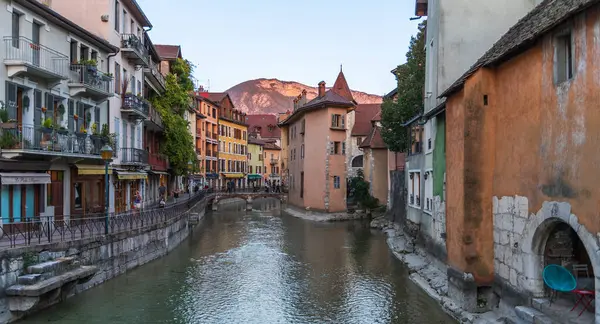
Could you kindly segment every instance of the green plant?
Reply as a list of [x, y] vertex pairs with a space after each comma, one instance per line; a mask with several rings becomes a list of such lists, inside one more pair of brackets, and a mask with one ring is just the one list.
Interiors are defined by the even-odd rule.
[[109, 129], [108, 124], [103, 124], [101, 128], [101, 135], [105, 137], [108, 137], [110, 133], [109, 134]]
[[382, 111], [381, 130], [383, 139], [389, 150], [396, 152], [405, 152], [411, 144], [407, 129], [402, 125], [422, 111], [425, 80], [425, 39], [426, 21], [419, 25], [419, 30], [416, 36], [411, 38], [410, 43], [409, 50], [406, 55], [406, 63], [398, 66], [396, 74], [397, 82], [398, 97], [396, 101], [385, 99], [381, 107]]
[[92, 59], [88, 60], [81, 60], [78, 62], [80, 65], [93, 66], [97, 66], [97, 61]]
[[0, 107], [0, 122], [5, 123], [9, 121], [8, 112], [3, 106], [1, 109]]
[[52, 128], [53, 126], [53, 122], [51, 118], [46, 118], [42, 123], [42, 127], [47, 128]]
[[62, 104], [61, 103], [58, 107], [58, 111], [59, 115], [63, 116], [65, 112], [65, 106]]
[[0, 137], [0, 148], [11, 148], [15, 146], [18, 142], [16, 137], [12, 132], [8, 131], [3, 131], [1, 136]]
[[22, 101], [23, 106], [25, 109], [25, 110], [29, 111], [30, 103], [30, 98], [26, 95], [24, 95]]
[[95, 123], [92, 123], [91, 128], [92, 134], [98, 135], [96, 134], [98, 134], [97, 123], [93, 122]]
[[379, 204], [378, 199], [372, 196], [369, 191], [370, 185], [364, 178], [364, 174], [362, 169], [359, 169], [356, 176], [351, 178], [349, 182], [348, 188], [351, 194], [359, 205], [364, 208], [371, 209], [376, 208]]
[[89, 124], [91, 121], [91, 112], [88, 110], [85, 114], [85, 118], [86, 124]]
[[36, 253], [32, 252], [25, 252], [23, 255], [23, 270], [25, 270], [30, 266], [35, 264], [39, 262], [39, 257]]

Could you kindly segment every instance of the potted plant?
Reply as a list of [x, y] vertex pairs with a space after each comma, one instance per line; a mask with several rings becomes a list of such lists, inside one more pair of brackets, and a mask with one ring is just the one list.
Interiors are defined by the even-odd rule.
[[88, 60], [80, 60], [78, 64], [86, 66], [87, 70], [94, 73], [97, 71], [97, 61], [92, 59]]
[[93, 122], [91, 126], [91, 139], [95, 141], [100, 141], [102, 138], [98, 131], [97, 123]]
[[61, 103], [58, 107], [58, 110], [59, 116], [64, 116], [64, 114], [66, 110], [65, 111], [65, 106], [62, 104]]
[[85, 114], [85, 120], [86, 124], [88, 124], [89, 125], [91, 121], [91, 112], [88, 110]]
[[8, 115], [8, 111], [4, 108], [4, 104], [3, 101], [0, 101], [0, 128], [5, 129], [12, 129], [16, 128], [16, 121], [12, 120], [9, 119]]
[[29, 111], [30, 103], [30, 98], [26, 95], [24, 95], [22, 99], [22, 102], [23, 106], [26, 111]]
[[80, 138], [83, 138], [87, 136], [87, 131], [83, 125], [82, 125], [79, 130], [79, 132], [76, 132], [76, 136]]
[[63, 126], [59, 126], [57, 129], [57, 132], [62, 135], [66, 135], [68, 134], [68, 130]]
[[44, 114], [47, 110], [47, 108], [45, 107], [41, 107], [41, 110]]
[[110, 81], [114, 78], [113, 77], [112, 73], [106, 73], [102, 74], [102, 80], [105, 81]]
[[73, 117], [76, 122], [79, 118], [80, 117], [76, 114], [74, 114]]
[[18, 141], [14, 133], [9, 131], [4, 131], [0, 137], [0, 148], [5, 149], [9, 149], [14, 148], [18, 145]]
[[48, 134], [52, 133], [53, 129], [53, 122], [51, 118], [47, 118], [42, 122], [41, 129], [42, 133], [47, 134]]

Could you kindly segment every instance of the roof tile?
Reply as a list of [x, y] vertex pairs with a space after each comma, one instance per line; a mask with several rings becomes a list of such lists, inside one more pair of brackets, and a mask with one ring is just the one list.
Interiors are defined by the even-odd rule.
[[375, 116], [380, 112], [381, 108], [381, 104], [358, 104], [355, 109], [355, 122], [353, 127], [351, 131], [351, 136], [367, 136], [371, 129], [372, 125], [371, 120]]
[[155, 47], [157, 52], [161, 59], [167, 59], [165, 60], [181, 58], [181, 46], [177, 45], [160, 45], [156, 44], [154, 45]]
[[[249, 132], [253, 132], [258, 131], [261, 138], [281, 138], [281, 131], [278, 125], [277, 116], [269, 114], [258, 114], [254, 115], [246, 115], [246, 122], [249, 126], [248, 128]], [[270, 131], [269, 126], [272, 126]]]

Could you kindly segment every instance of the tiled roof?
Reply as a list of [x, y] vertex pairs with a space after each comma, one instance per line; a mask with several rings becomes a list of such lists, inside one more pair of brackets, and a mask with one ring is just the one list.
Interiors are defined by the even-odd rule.
[[512, 27], [463, 75], [439, 96], [446, 97], [462, 88], [468, 77], [475, 73], [480, 68], [495, 65], [507, 60], [523, 52], [533, 45], [536, 40], [559, 25], [572, 16], [599, 2], [599, 0], [545, 0], [521, 19]]
[[[259, 133], [261, 138], [281, 138], [281, 131], [277, 125], [277, 116], [269, 114], [259, 114], [255, 115], [246, 115], [246, 122], [249, 126], [249, 132], [255, 132], [256, 128], [260, 128], [257, 130]], [[272, 126], [271, 131], [269, 131], [269, 126]]]
[[221, 93], [207, 93], [208, 97], [207, 98], [211, 101], [215, 102], [216, 103], [221, 103], [221, 102], [227, 95], [227, 93], [223, 92], [219, 92]]
[[167, 60], [172, 59], [176, 59], [181, 57], [181, 47], [178, 45], [155, 45], [155, 47], [161, 59], [165, 59]]
[[384, 96], [384, 99], [392, 99], [396, 94], [397, 96], [398, 90], [398, 89], [396, 88], [394, 89]]
[[265, 142], [264, 149], [267, 150], [281, 150], [281, 148], [274, 143], [272, 142]]
[[331, 90], [328, 90], [324, 96], [315, 98], [303, 106], [297, 109], [286, 119], [279, 124], [281, 125], [285, 125], [292, 121], [304, 113], [312, 110], [320, 108], [327, 105], [336, 105], [348, 107], [353, 107], [355, 104], [352, 102], [345, 99]]
[[330, 89], [332, 90], [343, 98], [349, 101], [354, 101], [352, 94], [345, 77], [342, 71], [340, 71], [332, 88]]
[[381, 108], [376, 115], [371, 119], [371, 121], [376, 122], [381, 121], [382, 117], [381, 116]]
[[361, 148], [382, 149], [387, 149], [387, 147], [381, 135], [381, 133], [379, 127], [373, 126], [369, 134], [362, 143], [361, 143], [359, 147]]
[[354, 125], [351, 131], [351, 136], [367, 136], [371, 129], [372, 125], [371, 121], [373, 117], [379, 113], [381, 109], [381, 104], [360, 104], [356, 106], [355, 111]]
[[248, 142], [249, 144], [253, 144], [263, 146], [266, 144], [265, 141], [255, 138], [250, 137], [249, 139], [248, 137]]

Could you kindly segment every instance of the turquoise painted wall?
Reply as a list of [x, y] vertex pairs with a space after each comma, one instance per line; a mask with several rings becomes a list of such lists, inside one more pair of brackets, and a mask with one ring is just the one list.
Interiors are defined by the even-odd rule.
[[1, 185], [3, 186], [0, 186], [0, 195], [1, 199], [0, 204], [0, 213], [2, 218], [3, 224], [6, 224], [10, 222], [9, 213], [10, 200], [9, 197], [9, 187], [5, 185]]
[[434, 149], [433, 154], [433, 196], [440, 196], [443, 202], [446, 199], [443, 197], [444, 175], [446, 169], [445, 148], [445, 114], [443, 113], [436, 117], [436, 133]]

